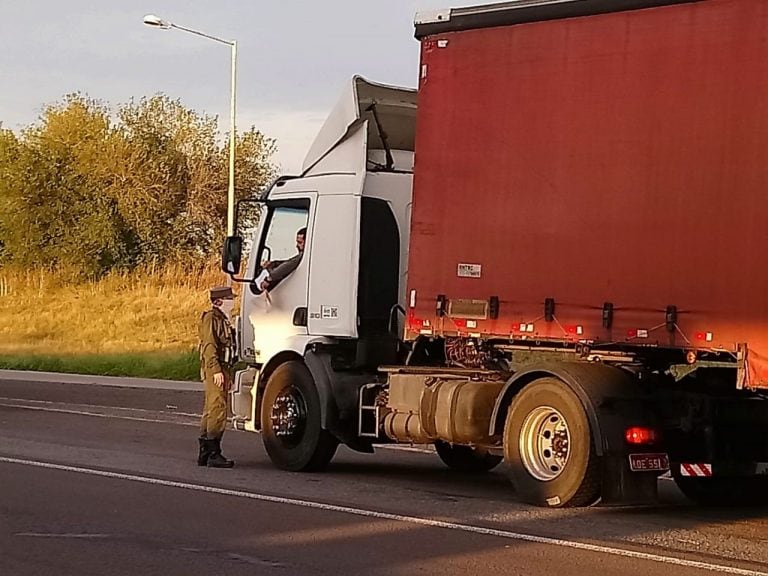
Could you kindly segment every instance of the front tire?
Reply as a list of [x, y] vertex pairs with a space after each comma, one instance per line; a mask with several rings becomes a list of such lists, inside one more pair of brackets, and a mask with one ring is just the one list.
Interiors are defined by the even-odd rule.
[[338, 446], [338, 440], [329, 432], [321, 428], [321, 409], [319, 396], [311, 374], [303, 363], [298, 361], [289, 361], [279, 365], [268, 379], [261, 406], [262, 437], [266, 451], [271, 460], [278, 468], [295, 472], [305, 472], [318, 471], [325, 469], [333, 457]]
[[459, 445], [455, 445], [439, 440], [435, 442], [435, 448], [438, 455], [447, 467], [460, 472], [469, 474], [486, 472], [492, 470], [502, 461], [502, 457], [490, 454], [487, 450], [480, 448]]
[[522, 500], [538, 506], [557, 507], [576, 507], [590, 505], [598, 500], [601, 492], [600, 471], [600, 461], [595, 452], [591, 428], [586, 412], [580, 400], [568, 386], [554, 378], [542, 378], [529, 384], [514, 398], [507, 415], [504, 432], [504, 452], [511, 480]]

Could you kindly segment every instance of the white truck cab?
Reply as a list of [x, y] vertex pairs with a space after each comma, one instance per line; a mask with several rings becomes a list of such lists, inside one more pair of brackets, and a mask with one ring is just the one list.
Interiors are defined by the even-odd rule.
[[[260, 396], [265, 378], [287, 359], [303, 359], [312, 347], [342, 342], [363, 363], [368, 341], [390, 338], [394, 347], [402, 328], [407, 270], [407, 256], [413, 168], [416, 103], [416, 90], [385, 86], [354, 77], [324, 124], [306, 156], [300, 176], [279, 178], [260, 199], [258, 225], [249, 239], [251, 250], [244, 276], [237, 330], [240, 359], [248, 364], [248, 369], [238, 372], [231, 396], [236, 426], [250, 431], [260, 431]], [[285, 260], [296, 255], [295, 233], [306, 227], [306, 247], [297, 269], [269, 291], [261, 292], [253, 281], [265, 261]], [[231, 271], [236, 263], [230, 260], [223, 265]]]

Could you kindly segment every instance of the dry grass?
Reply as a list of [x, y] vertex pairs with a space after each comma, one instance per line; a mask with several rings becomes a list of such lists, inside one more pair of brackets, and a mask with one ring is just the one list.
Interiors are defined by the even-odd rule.
[[115, 272], [96, 282], [74, 282], [66, 271], [0, 269], [0, 354], [13, 356], [36, 355], [68, 356], [87, 355], [115, 355], [135, 353], [188, 353], [197, 346], [197, 324], [201, 313], [208, 307], [207, 290], [210, 286], [225, 283], [224, 276], [213, 263], [206, 266], [169, 265], [160, 269], [150, 266], [131, 272]]

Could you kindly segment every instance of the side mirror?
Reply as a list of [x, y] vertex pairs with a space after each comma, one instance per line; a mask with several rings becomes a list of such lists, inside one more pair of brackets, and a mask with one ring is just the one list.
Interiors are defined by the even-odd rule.
[[240, 271], [242, 257], [243, 239], [239, 236], [231, 236], [226, 238], [222, 252], [222, 256], [221, 267], [224, 272], [231, 275], [237, 275]]

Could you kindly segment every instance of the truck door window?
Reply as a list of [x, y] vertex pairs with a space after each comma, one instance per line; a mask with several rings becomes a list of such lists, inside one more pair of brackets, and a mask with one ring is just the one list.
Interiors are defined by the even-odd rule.
[[301, 229], [306, 227], [308, 218], [308, 208], [302, 208], [278, 206], [274, 208], [270, 218], [270, 222], [260, 255], [260, 260], [262, 264], [267, 261], [275, 262], [289, 259], [297, 254], [296, 241], [296, 233]]

